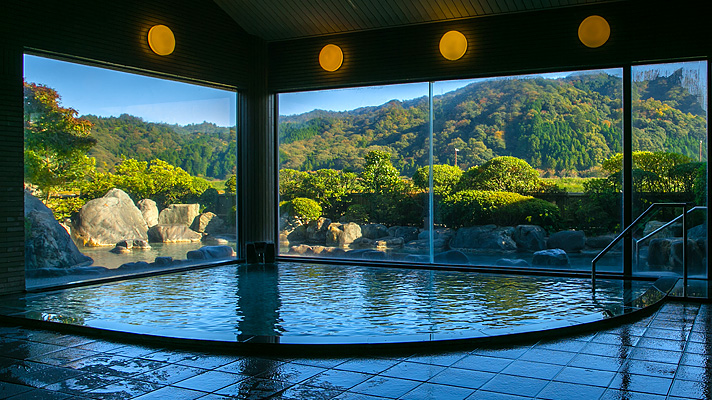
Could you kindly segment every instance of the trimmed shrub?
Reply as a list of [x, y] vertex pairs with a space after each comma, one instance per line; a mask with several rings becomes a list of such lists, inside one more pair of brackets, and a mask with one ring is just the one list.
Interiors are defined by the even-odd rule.
[[[459, 167], [448, 165], [433, 165], [433, 191], [435, 195], [446, 196], [452, 193], [459, 181], [463, 173]], [[427, 191], [429, 187], [429, 167], [427, 166], [418, 169], [412, 177], [414, 185], [419, 188]]]
[[441, 206], [443, 222], [448, 226], [453, 228], [488, 224], [505, 225], [532, 224], [539, 225], [548, 229], [555, 229], [560, 219], [560, 212], [557, 206], [552, 203], [539, 199], [510, 192], [466, 190], [455, 193], [442, 201]]
[[463, 190], [500, 191], [518, 193], [529, 193], [539, 191], [540, 185], [539, 173], [534, 169], [525, 161], [515, 157], [505, 156], [501, 156], [492, 159], [480, 166], [468, 169], [461, 177], [458, 189]]
[[305, 223], [316, 220], [322, 215], [322, 207], [314, 200], [306, 198], [296, 198], [289, 201], [283, 202], [280, 205], [281, 210], [288, 213], [290, 217], [296, 218]]

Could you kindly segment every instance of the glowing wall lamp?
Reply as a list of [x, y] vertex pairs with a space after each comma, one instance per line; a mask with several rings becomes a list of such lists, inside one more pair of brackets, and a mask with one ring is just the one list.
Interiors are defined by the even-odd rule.
[[328, 44], [323, 47], [319, 54], [319, 63], [322, 68], [327, 71], [332, 72], [338, 70], [341, 66], [343, 62], [343, 53], [340, 47], [336, 45], [332, 44]]
[[590, 48], [597, 48], [606, 43], [610, 36], [610, 26], [606, 20], [602, 17], [597, 15], [592, 15], [583, 20], [580, 25], [578, 31], [578, 35], [581, 42], [586, 46]]
[[458, 31], [453, 31], [448, 32], [443, 35], [440, 41], [439, 46], [440, 51], [444, 58], [451, 60], [458, 60], [464, 55], [467, 50], [467, 40], [463, 34]]
[[150, 47], [153, 52], [159, 55], [164, 56], [171, 54], [175, 48], [175, 38], [171, 29], [164, 25], [155, 25], [148, 31], [148, 42]]

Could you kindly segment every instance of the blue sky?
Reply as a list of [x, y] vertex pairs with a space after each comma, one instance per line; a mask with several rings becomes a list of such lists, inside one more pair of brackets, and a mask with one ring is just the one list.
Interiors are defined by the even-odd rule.
[[183, 125], [193, 123], [212, 122], [220, 126], [234, 126], [236, 119], [236, 93], [222, 90], [168, 80], [148, 77], [28, 55], [24, 57], [24, 72], [26, 81], [44, 84], [56, 90], [61, 96], [62, 106], [76, 109], [80, 115], [118, 116], [125, 113], [140, 117], [147, 121], [156, 122], [177, 123]]

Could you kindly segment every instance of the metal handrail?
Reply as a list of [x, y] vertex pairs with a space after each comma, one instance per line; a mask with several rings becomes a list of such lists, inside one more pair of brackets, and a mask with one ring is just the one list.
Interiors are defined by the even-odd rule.
[[[633, 245], [634, 243], [634, 251], [636, 255], [636, 265], [640, 264], [639, 263], [639, 243], [646, 240], [661, 231], [665, 229], [683, 217], [683, 215], [681, 214], [663, 225], [659, 227], [643, 237], [639, 239], [635, 239]], [[707, 206], [696, 206], [687, 210], [687, 215], [696, 210], [707, 210]]]
[[682, 246], [683, 270], [683, 279], [684, 283], [683, 288], [683, 297], [686, 297], [687, 277], [687, 253], [686, 249], [687, 239], [686, 219], [688, 203], [653, 203], [628, 226], [595, 257], [592, 260], [591, 279], [592, 289], [595, 295], [596, 279], [596, 263], [614, 246], [636, 226], [638, 222], [642, 219], [654, 209], [659, 207], [664, 208], [673, 208], [682, 207], [683, 209], [682, 217], [683, 229], [683, 241], [684, 245]]

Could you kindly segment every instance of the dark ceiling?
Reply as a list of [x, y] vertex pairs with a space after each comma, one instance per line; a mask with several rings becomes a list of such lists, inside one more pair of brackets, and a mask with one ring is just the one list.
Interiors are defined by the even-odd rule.
[[490, 15], [524, 12], [597, 3], [611, 2], [611, 0], [213, 0], [246, 31], [267, 41], [277, 41], [391, 27]]

